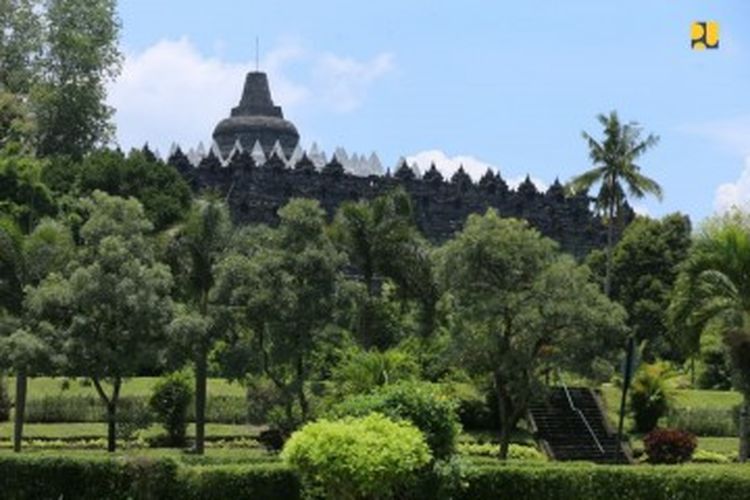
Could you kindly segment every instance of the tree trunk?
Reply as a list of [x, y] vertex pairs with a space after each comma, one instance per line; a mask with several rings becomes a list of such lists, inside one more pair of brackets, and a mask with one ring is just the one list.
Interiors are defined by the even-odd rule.
[[23, 428], [25, 416], [25, 410], [27, 391], [27, 384], [28, 378], [25, 369], [19, 369], [16, 375], [16, 388], [15, 401], [14, 424], [14, 452], [20, 452], [22, 447]]
[[122, 381], [120, 377], [114, 377], [113, 384], [113, 392], [111, 397], [107, 397], [105, 392], [98, 377], [92, 377], [95, 388], [100, 397], [105, 404], [107, 411], [108, 437], [108, 452], [116, 452], [116, 430], [117, 406], [119, 399], [119, 395]]
[[611, 205], [608, 210], [609, 216], [607, 226], [606, 266], [604, 290], [606, 296], [611, 297], [612, 274], [613, 262], [614, 227], [614, 205]]
[[499, 460], [507, 460], [511, 436], [510, 413], [510, 408], [508, 408], [508, 402], [505, 393], [502, 389], [502, 383], [499, 376], [496, 373], [495, 378], [495, 386], [498, 402], [498, 409], [500, 420], [501, 429], [500, 430], [500, 441]]
[[302, 356], [299, 356], [297, 362], [297, 373], [298, 385], [297, 389], [298, 399], [300, 406], [303, 421], [307, 421], [308, 416], [309, 412], [309, 406], [304, 390], [304, 364]]
[[116, 451], [116, 427], [117, 409], [116, 402], [111, 402], [107, 404], [107, 412], [108, 434], [108, 441], [107, 448], [108, 452], [112, 453]]
[[746, 462], [750, 456], [750, 395], [746, 395], [741, 410], [740, 408], [739, 425], [739, 462]]
[[196, 360], [195, 389], [195, 423], [196, 427], [195, 448], [195, 452], [202, 455], [204, 453], [205, 431], [205, 414], [207, 391], [207, 354], [205, 349], [201, 346]]

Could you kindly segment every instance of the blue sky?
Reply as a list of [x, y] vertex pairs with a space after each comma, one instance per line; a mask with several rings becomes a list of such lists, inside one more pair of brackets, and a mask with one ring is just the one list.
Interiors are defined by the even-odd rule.
[[[121, 0], [122, 46], [126, 56], [122, 75], [111, 90], [120, 142], [123, 147], [141, 146], [146, 140], [165, 151], [174, 140], [186, 147], [209, 141], [214, 125], [239, 98], [244, 72], [254, 67], [256, 35], [261, 39], [261, 69], [269, 73], [274, 97], [301, 132], [303, 144], [317, 143], [330, 153], [337, 145], [357, 153], [377, 152], [386, 165], [393, 165], [401, 155], [426, 160], [436, 158], [447, 173], [462, 161], [476, 171], [489, 164], [513, 180], [528, 173], [543, 183], [567, 179], [590, 166], [581, 130], [599, 135], [595, 114], [616, 109], [624, 120], [635, 120], [661, 137], [661, 143], [642, 162], [645, 171], [665, 187], [665, 201], [638, 202], [639, 209], [655, 216], [679, 210], [698, 220], [732, 204], [750, 204], [750, 4], [747, 0], [537, 0], [518, 2], [409, 0], [369, 2], [324, 1], [244, 2], [217, 0], [210, 2]], [[721, 49], [694, 53], [689, 47], [689, 27], [693, 20], [718, 20], [721, 28]]]

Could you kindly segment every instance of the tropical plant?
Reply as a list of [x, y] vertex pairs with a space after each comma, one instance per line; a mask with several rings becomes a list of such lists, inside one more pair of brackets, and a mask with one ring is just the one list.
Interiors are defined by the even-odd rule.
[[687, 353], [695, 353], [699, 348], [702, 335], [715, 333], [721, 336], [728, 350], [733, 367], [735, 386], [744, 396], [743, 408], [740, 414], [740, 441], [739, 460], [746, 461], [750, 452], [750, 426], [748, 422], [750, 407], [750, 215], [739, 211], [734, 211], [709, 220], [695, 240], [687, 259], [683, 264], [674, 289], [669, 311], [672, 330]]
[[636, 122], [622, 124], [616, 112], [612, 111], [609, 115], [600, 114], [596, 117], [604, 129], [604, 140], [599, 141], [586, 132], [581, 133], [589, 148], [589, 155], [594, 167], [571, 180], [567, 187], [574, 193], [587, 191], [598, 182], [601, 186], [595, 200], [596, 205], [603, 215], [607, 226], [607, 254], [605, 282], [605, 293], [609, 296], [611, 291], [613, 254], [616, 226], [620, 220], [627, 198], [626, 192], [638, 200], [651, 193], [660, 199], [663, 191], [657, 182], [641, 173], [641, 167], [635, 163], [643, 154], [658, 143], [658, 137], [650, 133], [645, 139], [641, 139], [642, 129]]
[[674, 373], [670, 366], [663, 362], [649, 365], [642, 365], [633, 380], [630, 402], [635, 424], [635, 430], [640, 433], [646, 433], [655, 428], [660, 418], [667, 415], [674, 402], [674, 388], [672, 384]]

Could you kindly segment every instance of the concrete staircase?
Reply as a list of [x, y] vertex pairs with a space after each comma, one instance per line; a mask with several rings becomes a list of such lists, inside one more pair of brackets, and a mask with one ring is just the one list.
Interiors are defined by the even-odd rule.
[[549, 390], [546, 400], [535, 403], [530, 406], [528, 418], [542, 449], [554, 460], [568, 461], [577, 460], [611, 464], [625, 464], [633, 462], [629, 450], [618, 442], [616, 434], [610, 427], [606, 419], [606, 414], [599, 398], [593, 391], [587, 388], [574, 388], [554, 387]]

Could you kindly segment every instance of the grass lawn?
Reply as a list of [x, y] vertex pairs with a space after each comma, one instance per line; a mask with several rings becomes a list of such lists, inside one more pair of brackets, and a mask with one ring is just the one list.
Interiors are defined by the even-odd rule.
[[[35, 423], [24, 425], [24, 437], [30, 439], [88, 439], [103, 438], [107, 436], [107, 423]], [[209, 439], [238, 438], [244, 437], [249, 438], [257, 437], [260, 431], [258, 427], [246, 425], [219, 424], [207, 423], [206, 428], [206, 434]], [[13, 426], [12, 422], [0, 423], [0, 440], [12, 440]], [[144, 431], [144, 437], [154, 436], [164, 432], [159, 424], [154, 424]], [[195, 435], [195, 424], [189, 424], [187, 430], [188, 438]]]
[[[96, 390], [87, 379], [68, 379], [61, 377], [35, 377], [29, 379], [28, 392], [28, 399], [41, 398], [47, 396], [55, 396], [63, 394], [74, 396], [96, 396]], [[121, 389], [121, 396], [150, 396], [152, 389], [159, 377], [134, 377], [126, 380]], [[208, 394], [216, 396], [232, 396], [245, 397], [245, 388], [239, 382], [230, 382], [224, 379], [214, 378], [208, 380]], [[12, 398], [14, 397], [15, 385], [10, 379], [7, 385]]]
[[[79, 450], [74, 449], [56, 450], [31, 448], [25, 450], [20, 456], [46, 456], [57, 457], [61, 456], [86, 458], [95, 457], [105, 458], [134, 457], [163, 458], [168, 457], [189, 465], [213, 465], [243, 463], [272, 462], [278, 461], [278, 454], [269, 452], [261, 448], [207, 448], [203, 456], [196, 455], [184, 450], [169, 448], [151, 448], [121, 449], [113, 454], [108, 453], [104, 448]], [[10, 448], [0, 447], [0, 456], [10, 456], [15, 455]]]

